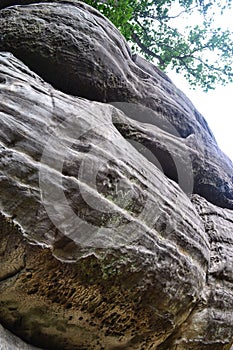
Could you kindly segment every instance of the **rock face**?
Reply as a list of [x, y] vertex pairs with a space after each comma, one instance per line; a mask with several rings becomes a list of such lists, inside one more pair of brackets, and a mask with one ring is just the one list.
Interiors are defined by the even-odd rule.
[[0, 338], [1, 342], [0, 346], [0, 350], [10, 350], [14, 349], [27, 350], [33, 350], [39, 349], [27, 344], [6, 330], [0, 325]]
[[[194, 192], [203, 196], [209, 201], [221, 207], [233, 208], [232, 171], [232, 166], [219, 150], [203, 118], [182, 93], [178, 92], [171, 82], [152, 65], [137, 56], [132, 56], [129, 47], [114, 26], [95, 10], [84, 4], [75, 1], [62, 3], [42, 3], [25, 6], [15, 6], [1, 10], [0, 26], [1, 32], [0, 50], [11, 52], [52, 85], [64, 92], [93, 100], [104, 102], [125, 102], [128, 110], [128, 102], [139, 104], [153, 110], [150, 116], [149, 123], [159, 127], [182, 138], [182, 144], [190, 149], [190, 155], [193, 166], [192, 178], [194, 174]], [[142, 138], [141, 142], [152, 148], [157, 158], [166, 163], [171, 162], [168, 158], [171, 151], [168, 146], [155, 141], [151, 146], [151, 142]], [[176, 181], [178, 175], [172, 168], [172, 164], [169, 164], [169, 177]], [[182, 184], [180, 180], [180, 185], [190, 192], [190, 184]], [[144, 121], [145, 110], [141, 114], [141, 121]], [[23, 1], [14, 1], [15, 4]], [[183, 160], [181, 155], [179, 162]]]
[[[0, 6], [0, 121], [0, 193], [1, 197], [0, 234], [0, 300], [2, 325], [29, 343], [44, 349], [88, 349], [229, 350], [233, 340], [233, 200], [232, 163], [219, 149], [214, 138], [205, 121], [188, 99], [173, 84], [167, 77], [154, 66], [138, 56], [132, 55], [127, 44], [116, 29], [99, 13], [85, 4], [75, 1], [62, 1], [42, 3], [15, 1], [3, 0]], [[17, 348], [12, 341], [11, 349]]]

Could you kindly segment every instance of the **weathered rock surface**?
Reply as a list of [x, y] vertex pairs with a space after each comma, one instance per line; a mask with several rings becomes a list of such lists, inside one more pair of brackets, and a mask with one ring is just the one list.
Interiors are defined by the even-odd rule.
[[[105, 348], [121, 345], [137, 348], [143, 344], [158, 344], [185, 319], [199, 299], [205, 284], [205, 275], [209, 259], [209, 243], [201, 221], [191, 203], [179, 187], [164, 176], [161, 171], [148, 161], [126, 141], [114, 126], [112, 120], [123, 114], [111, 106], [68, 96], [54, 90], [31, 73], [12, 56], [1, 54], [0, 74], [6, 78], [1, 87], [2, 124], [1, 133], [1, 205], [3, 210], [2, 229], [3, 246], [1, 295], [2, 321], [29, 340], [43, 347], [56, 342], [56, 348], [74, 349], [84, 346], [95, 349], [98, 345], [97, 341]], [[19, 226], [18, 236], [24, 236], [30, 241], [50, 248], [58, 259], [65, 261], [79, 261], [72, 265], [65, 266], [53, 259], [52, 268], [49, 264], [52, 258], [50, 251], [37, 248], [35, 254], [31, 246], [17, 244], [17, 259], [10, 254], [19, 238], [12, 239], [5, 217], [12, 218]], [[37, 319], [38, 308], [47, 311], [35, 324], [31, 320]], [[51, 316], [59, 325], [59, 314], [62, 319], [63, 326], [51, 325]], [[73, 334], [78, 313], [81, 319], [78, 323], [75, 338]], [[54, 305], [60, 309], [56, 317], [52, 312]], [[53, 279], [58, 273], [60, 282], [54, 283]], [[35, 302], [41, 298], [41, 303], [35, 308]], [[18, 318], [25, 320], [17, 327]], [[56, 329], [52, 332], [56, 339], [51, 338], [51, 327]], [[27, 280], [27, 271], [30, 271], [31, 277]], [[144, 326], [139, 327], [139, 322], [145, 322]], [[12, 302], [16, 309], [12, 314]], [[69, 317], [73, 320], [69, 329]], [[90, 325], [91, 321], [92, 340], [90, 336]], [[82, 300], [79, 293], [85, 293]]]
[[228, 344], [232, 342], [233, 317], [233, 292], [232, 288], [233, 278], [233, 252], [232, 248], [233, 242], [232, 228], [233, 220], [233, 215], [232, 211], [221, 209], [209, 203], [201, 197], [193, 196], [192, 201], [196, 208], [205, 225], [205, 230], [208, 235], [211, 246], [210, 253], [210, 263], [208, 268], [206, 285], [203, 296], [203, 304], [193, 310], [190, 315], [177, 331], [162, 344], [158, 348], [159, 350], [174, 349], [182, 350], [191, 349], [210, 349], [212, 343], [212, 349], [224, 349], [229, 347]]
[[[129, 47], [114, 26], [95, 10], [83, 3], [76, 1], [43, 3], [6, 8], [1, 11], [0, 24], [1, 35], [0, 50], [10, 51], [25, 63], [34, 71], [55, 87], [70, 94], [104, 102], [130, 102], [140, 104], [153, 110], [155, 115], [150, 114], [150, 124], [159, 126], [181, 138], [181, 143], [185, 144], [193, 150], [190, 155], [193, 167], [194, 183], [194, 192], [204, 197], [209, 201], [221, 207], [233, 208], [233, 197], [232, 166], [229, 161], [219, 150], [213, 137], [203, 118], [181, 92], [177, 90], [167, 77], [152, 65], [136, 55], [132, 56]], [[155, 142], [151, 147], [158, 158], [169, 158], [170, 148], [160, 142]], [[173, 164], [169, 164], [169, 176], [176, 180], [177, 175], [173, 168]], [[181, 187], [190, 192], [191, 185], [180, 182]], [[23, 4], [16, 0], [12, 3]], [[36, 2], [28, 0], [23, 3]], [[145, 112], [141, 112], [142, 120]], [[2, 6], [7, 5], [7, 0]]]
[[0, 324], [0, 342], [1, 340], [0, 346], [0, 350], [11, 350], [15, 349], [22, 350], [33, 350], [39, 349], [27, 344], [20, 339], [13, 335], [9, 331], [5, 330]]
[[[6, 52], [0, 54], [0, 205], [0, 263], [0, 323], [28, 342], [45, 349], [109, 349], [230, 350], [233, 338], [233, 283], [232, 279], [233, 249], [232, 239], [233, 218], [232, 163], [219, 149], [207, 124], [191, 103], [164, 74], [138, 56], [132, 56], [126, 42], [105, 18], [85, 4], [67, 1], [10, 7], [0, 11], [0, 50], [11, 52], [21, 60]], [[3, 1], [1, 6], [14, 5], [18, 1]]]

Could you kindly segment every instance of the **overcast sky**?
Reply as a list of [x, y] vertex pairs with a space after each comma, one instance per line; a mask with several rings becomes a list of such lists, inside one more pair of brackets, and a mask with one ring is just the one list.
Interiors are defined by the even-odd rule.
[[225, 87], [219, 86], [216, 90], [205, 93], [199, 89], [194, 91], [189, 89], [189, 86], [185, 79], [178, 75], [170, 72], [168, 75], [173, 81], [176, 85], [179, 88], [188, 96], [199, 112], [201, 112], [207, 121], [217, 141], [219, 146], [231, 159], [233, 162], [233, 84], [230, 84]]
[[[182, 76], [178, 75], [174, 72], [169, 72], [168, 74], [175, 84], [179, 88], [187, 95], [198, 110], [205, 118], [214, 134], [219, 146], [231, 159], [233, 162], [233, 84], [229, 84], [225, 87], [219, 86], [214, 91], [212, 90], [207, 93], [203, 93], [201, 89], [193, 90], [190, 89], [188, 84]], [[216, 27], [220, 27], [224, 29], [229, 29], [233, 32], [233, 8], [224, 13], [222, 16], [218, 15], [215, 19]], [[192, 17], [193, 24], [198, 24], [198, 18]], [[181, 23], [181, 31], [183, 26], [184, 23]]]

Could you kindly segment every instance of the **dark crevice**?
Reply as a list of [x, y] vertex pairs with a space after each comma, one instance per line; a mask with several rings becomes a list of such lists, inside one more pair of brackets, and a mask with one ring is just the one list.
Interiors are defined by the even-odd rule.
[[[161, 105], [161, 102], [157, 101], [157, 104], [153, 106], [153, 109], [148, 107], [145, 105], [140, 104], [140, 100], [134, 103], [130, 102], [125, 103], [123, 102], [115, 102], [111, 101], [111, 104], [115, 107], [120, 110], [129, 118], [140, 123], [155, 126], [169, 134], [172, 135], [181, 140], [186, 138], [195, 133], [191, 127], [187, 127], [185, 131], [180, 129], [174, 125], [167, 119], [164, 117], [164, 113], [166, 113], [164, 109], [165, 107]], [[116, 123], [122, 123], [119, 117], [114, 115], [113, 117], [115, 126], [117, 127]], [[170, 116], [173, 112], [174, 116], [174, 121], [180, 118], [177, 111], [175, 112], [170, 111]]]
[[36, 52], [35, 53], [31, 52], [24, 56], [24, 55], [20, 50], [16, 50], [10, 49], [10, 52], [17, 58], [22, 61], [34, 72], [39, 75], [42, 79], [50, 84], [55, 88], [67, 94], [101, 102], [103, 101], [103, 92], [101, 89], [97, 89], [95, 86], [91, 86], [91, 82], [85, 81], [77, 78], [77, 73], [74, 71], [71, 72], [70, 67], [66, 66], [66, 64], [58, 63], [55, 57], [48, 57], [40, 55]]
[[5, 84], [7, 81], [6, 77], [5, 77], [1, 75], [0, 76], [0, 84]]
[[24, 271], [25, 265], [25, 264], [21, 266], [20, 266], [17, 268], [6, 273], [0, 278], [0, 282], [6, 281], [7, 280], [18, 275], [23, 269]]
[[162, 146], [160, 147], [152, 141], [148, 139], [144, 138], [136, 132], [132, 131], [129, 125], [117, 123], [113, 123], [114, 125], [124, 138], [140, 153], [151, 163], [161, 170], [168, 178], [178, 183], [178, 175], [175, 163], [169, 151]]
[[233, 198], [232, 194], [226, 191], [224, 192], [220, 191], [219, 187], [210, 183], [199, 183], [199, 179], [197, 178], [196, 177], [194, 184], [194, 189], [193, 193], [199, 195], [204, 198], [211, 203], [221, 208], [231, 209], [232, 211], [233, 207]]
[[[182, 189], [186, 192], [179, 182], [178, 171], [173, 156], [166, 147], [166, 145], [162, 144], [158, 141], [154, 141], [140, 130], [133, 126], [124, 122], [121, 122], [116, 119], [113, 124], [123, 137], [144, 157], [151, 163], [161, 170], [163, 174], [180, 185]], [[225, 185], [225, 192], [219, 190], [220, 184], [213, 184], [211, 180], [206, 179], [207, 183], [203, 183], [203, 179], [207, 175], [198, 173], [194, 178], [193, 194], [197, 194], [204, 198], [211, 203], [221, 208], [233, 209], [233, 196], [229, 188]]]
[[168, 150], [165, 150], [156, 146], [154, 142], [148, 140], [148, 141], [143, 142], [143, 144], [156, 158], [161, 166], [163, 173], [170, 179], [178, 183], [178, 175], [175, 163], [171, 155]]

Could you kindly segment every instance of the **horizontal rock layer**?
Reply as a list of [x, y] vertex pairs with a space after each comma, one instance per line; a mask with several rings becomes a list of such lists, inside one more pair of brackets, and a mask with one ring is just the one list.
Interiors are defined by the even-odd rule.
[[[55, 87], [70, 94], [104, 102], [117, 102], [117, 106], [132, 117], [143, 120], [145, 112], [135, 111], [127, 103], [139, 104], [149, 109], [150, 119], [150, 124], [155, 125], [176, 136], [191, 149], [190, 154], [192, 169], [191, 173], [194, 183], [187, 183], [183, 180], [183, 176], [178, 180], [171, 161], [168, 161], [169, 173], [170, 178], [177, 180], [183, 189], [189, 193], [193, 192], [202, 196], [214, 204], [222, 207], [233, 208], [232, 164], [219, 149], [204, 119], [182, 92], [175, 88], [171, 81], [154, 66], [136, 55], [132, 55], [127, 44], [113, 25], [95, 10], [83, 3], [76, 1], [45, 3], [32, 4], [27, 6], [13, 6], [2, 10], [0, 18], [0, 29], [2, 34], [0, 44], [0, 50], [11, 52], [24, 62], [34, 71]], [[171, 151], [167, 144], [157, 142], [150, 147], [158, 158], [162, 159], [161, 152], [168, 158]], [[3, 2], [2, 7], [15, 3], [22, 4], [23, 1]], [[190, 162], [190, 158], [185, 157], [185, 163]], [[27, 0], [23, 3], [27, 4], [34, 1]]]
[[[142, 300], [143, 312], [148, 314], [148, 331], [141, 329], [142, 335], [136, 335], [135, 329], [138, 318], [130, 325], [123, 343], [134, 342], [136, 347], [143, 342], [148, 342], [144, 336], [149, 330], [150, 323], [153, 341], [162, 342], [166, 328], [169, 334], [189, 313], [199, 298], [205, 282], [205, 275], [209, 258], [209, 243], [200, 219], [187, 196], [156, 167], [127, 142], [113, 125], [112, 119], [125, 115], [114, 107], [68, 96], [56, 91], [43, 82], [18, 61], [8, 54], [1, 54], [0, 74], [6, 78], [1, 87], [1, 115], [2, 119], [1, 140], [1, 203], [4, 215], [19, 225], [19, 231], [32, 243], [50, 248], [58, 259], [69, 262], [78, 261], [90, 264], [89, 277], [93, 273], [95, 289], [101, 280], [105, 287], [109, 278], [117, 289], [121, 288], [125, 300], [129, 300], [130, 296], [137, 301], [130, 308], [134, 314], [138, 307], [138, 300]], [[12, 257], [6, 249], [2, 263], [2, 271], [3, 289], [1, 295], [2, 309], [7, 309], [2, 315], [2, 321], [7, 320], [8, 327], [13, 327], [9, 319], [8, 304], [12, 297], [9, 287], [4, 294], [5, 280], [9, 286], [9, 277], [14, 276], [12, 282], [15, 290], [15, 274], [24, 275], [20, 269], [26, 270], [23, 264], [28, 254], [24, 252], [17, 268], [8, 269]], [[73, 347], [56, 337], [58, 348]], [[104, 321], [109, 308], [108, 294], [106, 290], [100, 294], [107, 300]], [[100, 259], [100, 275], [90, 268], [92, 263], [97, 266]], [[103, 346], [107, 347], [110, 338], [102, 336]], [[94, 337], [100, 337], [100, 327], [92, 331]], [[34, 303], [29, 304], [28, 315], [33, 315]], [[121, 320], [117, 337], [125, 332], [120, 328], [125, 326]], [[127, 305], [122, 305], [123, 316], [127, 313]], [[50, 314], [49, 300], [46, 300], [46, 307]], [[109, 336], [114, 339], [115, 326]], [[39, 334], [46, 325], [43, 322]], [[86, 308], [81, 303], [80, 310]], [[103, 320], [102, 328], [107, 328]], [[88, 327], [83, 323], [81, 329]], [[3, 234], [8, 232], [7, 225]], [[81, 341], [84, 337], [79, 333]], [[62, 293], [58, 290], [53, 293]]]
[[[205, 121], [190, 102], [161, 71], [138, 56], [132, 55], [127, 44], [116, 29], [100, 14], [82, 2], [43, 3], [9, 7], [0, 11], [0, 50], [12, 52], [18, 59], [8, 52], [0, 53], [0, 193], [1, 197], [0, 236], [1, 243], [0, 302], [1, 311], [0, 320], [4, 326], [35, 346], [52, 349], [136, 349], [180, 350], [189, 349], [229, 350], [233, 339], [232, 286], [232, 207], [232, 163], [219, 149]], [[17, 1], [3, 1], [1, 6], [14, 5]]]
[[172, 349], [177, 350], [196, 349], [212, 349], [216, 350], [229, 349], [229, 345], [232, 341], [233, 317], [233, 293], [232, 289], [233, 277], [233, 238], [232, 233], [233, 215], [232, 211], [219, 208], [209, 203], [199, 196], [193, 196], [192, 201], [196, 208], [205, 225], [205, 230], [208, 235], [211, 244], [210, 255], [210, 262], [207, 274], [206, 285], [204, 289], [202, 302], [195, 308], [178, 330], [156, 349], [161, 350]]

